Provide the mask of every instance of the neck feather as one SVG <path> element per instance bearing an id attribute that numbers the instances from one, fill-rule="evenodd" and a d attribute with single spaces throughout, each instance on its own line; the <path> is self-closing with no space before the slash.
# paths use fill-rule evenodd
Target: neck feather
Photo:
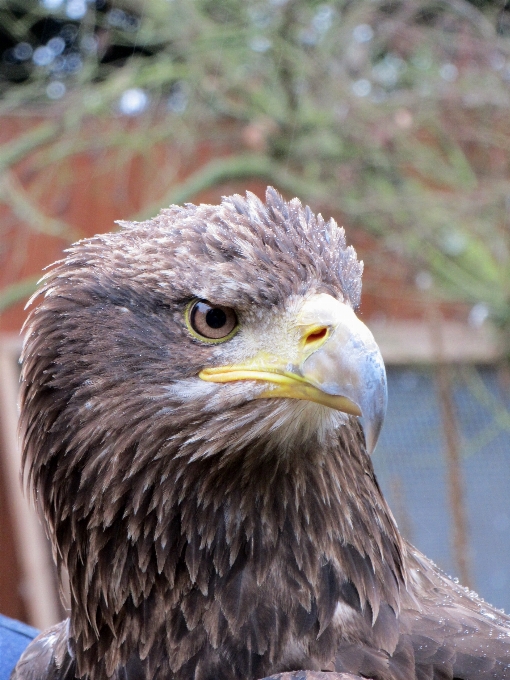
<path id="1" fill-rule="evenodd" d="M 200 459 L 176 449 L 173 457 L 161 456 L 132 474 L 123 493 L 107 492 L 93 504 L 77 499 L 74 507 L 89 508 L 79 520 L 79 512 L 68 516 L 59 528 L 60 546 L 71 575 L 73 602 L 71 629 L 81 671 L 93 670 L 99 654 L 108 675 L 136 649 L 142 658 L 157 659 L 157 646 L 165 643 L 172 673 L 188 661 L 198 638 L 209 640 L 213 648 L 239 636 L 246 636 L 249 620 L 268 620 L 268 633 L 255 643 L 258 657 L 276 657 L 289 643 L 288 635 L 299 637 L 299 620 L 312 643 L 324 645 L 324 657 L 334 645 L 335 612 L 339 603 L 363 615 L 370 624 L 376 619 L 381 606 L 389 606 L 397 613 L 404 580 L 404 546 L 389 510 L 381 494 L 358 426 L 352 423 L 339 436 L 318 446 L 313 440 L 300 450 L 270 451 L 266 445 L 236 450 L 236 455 L 222 456 L 221 451 Z M 272 617 L 275 611 L 283 612 L 287 620 L 298 622 L 283 635 Z"/>

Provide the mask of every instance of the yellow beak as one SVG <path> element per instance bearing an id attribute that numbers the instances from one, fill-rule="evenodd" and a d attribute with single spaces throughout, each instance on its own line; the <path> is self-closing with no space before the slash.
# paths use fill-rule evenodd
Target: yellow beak
<path id="1" fill-rule="evenodd" d="M 346 413 L 362 417 L 368 453 L 373 451 L 384 419 L 387 399 L 386 376 L 383 361 L 378 347 L 370 331 L 356 316 L 351 308 L 327 294 L 318 294 L 306 299 L 294 322 L 300 333 L 299 347 L 288 353 L 297 358 L 293 363 L 262 353 L 246 364 L 207 368 L 200 372 L 199 377 L 207 381 L 222 383 L 243 380 L 254 380 L 268 383 L 268 388 L 258 398 L 289 398 L 309 400 Z"/>

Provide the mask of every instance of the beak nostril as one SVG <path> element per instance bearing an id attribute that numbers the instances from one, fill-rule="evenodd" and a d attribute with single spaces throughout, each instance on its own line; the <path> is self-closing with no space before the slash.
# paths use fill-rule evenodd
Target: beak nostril
<path id="1" fill-rule="evenodd" d="M 316 328 L 311 332 L 305 337 L 305 344 L 310 344 L 322 340 L 326 337 L 328 330 L 326 327 Z"/>

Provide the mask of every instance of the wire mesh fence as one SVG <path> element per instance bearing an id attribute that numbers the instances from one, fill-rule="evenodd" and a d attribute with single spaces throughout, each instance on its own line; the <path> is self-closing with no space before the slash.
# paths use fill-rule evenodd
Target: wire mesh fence
<path id="1" fill-rule="evenodd" d="M 388 368 L 389 404 L 387 418 L 373 459 L 380 483 L 404 535 L 415 545 L 449 574 L 459 577 L 495 606 L 510 610 L 510 427 L 510 393 L 506 371 L 496 367 L 479 368 L 463 366 L 431 368 Z M 453 414 L 447 412 L 442 401 L 439 376 L 444 370 L 449 372 Z M 458 438 L 459 457 L 457 466 L 452 460 L 448 442 L 448 431 Z"/>

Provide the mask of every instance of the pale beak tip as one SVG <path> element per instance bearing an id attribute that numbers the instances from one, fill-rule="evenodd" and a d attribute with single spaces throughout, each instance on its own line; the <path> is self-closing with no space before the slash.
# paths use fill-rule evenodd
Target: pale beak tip
<path id="1" fill-rule="evenodd" d="M 362 417 L 360 419 L 365 438 L 366 448 L 368 454 L 371 455 L 375 449 L 382 427 L 383 419 L 381 418 L 377 420 L 369 420 Z"/>
<path id="2" fill-rule="evenodd" d="M 386 375 L 384 369 L 380 373 L 380 379 L 376 389 L 370 390 L 364 394 L 362 400 L 364 403 L 360 404 L 360 409 L 362 413 L 361 422 L 364 432 L 367 452 L 371 455 L 375 449 L 382 427 L 385 418 L 387 405 L 387 390 Z"/>

